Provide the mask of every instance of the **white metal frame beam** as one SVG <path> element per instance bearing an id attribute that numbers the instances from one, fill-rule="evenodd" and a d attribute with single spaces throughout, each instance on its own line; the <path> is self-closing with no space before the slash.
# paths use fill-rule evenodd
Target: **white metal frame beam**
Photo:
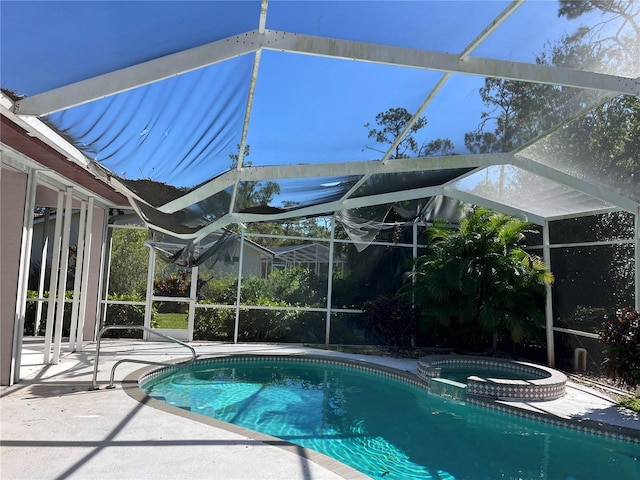
<path id="1" fill-rule="evenodd" d="M 263 49 L 344 59 L 446 72 L 502 78 L 521 81 L 607 91 L 636 96 L 640 95 L 640 83 L 637 79 L 557 67 L 468 56 L 463 57 L 453 54 L 299 34 L 265 29 L 263 34 L 257 29 L 248 32 L 88 79 L 16 101 L 13 109 L 17 114 L 41 116 L 69 108 L 205 67 Z"/>
<path id="2" fill-rule="evenodd" d="M 325 203 L 274 214 L 233 213 L 225 215 L 198 231 L 194 241 L 199 241 L 208 235 L 230 224 L 243 224 L 247 223 L 276 221 L 322 215 L 329 215 L 338 210 L 363 207 L 419 198 L 425 198 L 445 193 L 442 186 L 435 186 L 367 196 Z M 179 238 L 194 238 L 194 235 L 181 235 L 154 227 L 155 230 L 167 233 Z"/>
<path id="3" fill-rule="evenodd" d="M 17 114 L 42 116 L 140 87 L 250 53 L 259 49 L 266 39 L 255 30 L 231 37 L 226 38 L 197 47 L 81 81 L 20 100 L 15 103 L 14 110 Z"/>
<path id="4" fill-rule="evenodd" d="M 252 166 L 226 172 L 197 189 L 158 208 L 162 213 L 172 213 L 205 199 L 227 188 L 237 182 L 334 176 L 349 176 L 383 174 L 447 169 L 470 168 L 512 163 L 513 158 L 512 154 L 480 154 L 476 155 L 456 155 L 436 157 L 426 157 L 399 159 L 384 163 L 379 161 L 367 161 L 267 166 Z"/>
<path id="5" fill-rule="evenodd" d="M 274 39 L 262 48 L 266 49 L 375 63 L 481 76 L 502 78 L 511 80 L 606 91 L 637 96 L 640 95 L 640 83 L 637 79 L 566 68 L 469 56 L 462 58 L 458 55 L 439 52 L 397 47 L 298 34 L 272 32 L 266 31 L 273 34 Z"/>

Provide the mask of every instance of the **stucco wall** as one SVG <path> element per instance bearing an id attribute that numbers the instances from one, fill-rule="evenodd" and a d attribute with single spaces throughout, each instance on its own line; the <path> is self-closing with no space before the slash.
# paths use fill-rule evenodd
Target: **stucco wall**
<path id="1" fill-rule="evenodd" d="M 0 250 L 0 289 L 1 293 L 0 308 L 0 385 L 6 385 L 10 384 L 13 335 L 15 316 L 21 241 L 27 179 L 27 175 L 5 167 L 0 167 L 0 242 L 2 246 Z"/>

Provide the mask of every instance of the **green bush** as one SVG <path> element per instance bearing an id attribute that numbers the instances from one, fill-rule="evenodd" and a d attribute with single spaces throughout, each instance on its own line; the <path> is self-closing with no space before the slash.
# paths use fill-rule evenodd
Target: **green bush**
<path id="1" fill-rule="evenodd" d="M 275 299 L 288 305 L 297 306 L 326 306 L 326 291 L 327 279 L 316 275 L 308 269 L 299 268 L 276 270 L 271 273 L 268 278 L 251 277 L 243 280 L 241 294 L 243 304 L 259 305 L 262 299 Z"/>
<path id="2" fill-rule="evenodd" d="M 524 243 L 529 226 L 528 222 L 479 207 L 476 207 L 463 218 L 458 227 L 437 219 L 427 231 L 429 243 L 425 253 L 416 260 L 414 269 L 408 273 L 404 292 L 412 293 L 422 313 L 422 329 L 442 343 L 434 346 L 453 347 L 464 350 L 483 351 L 492 344 L 495 349 L 500 338 L 508 338 L 514 344 L 538 338 L 545 323 L 545 286 L 553 283 L 553 276 L 540 257 L 525 252 Z"/>
<path id="3" fill-rule="evenodd" d="M 238 339 L 242 341 L 265 341 L 269 342 L 290 341 L 292 330 L 296 328 L 295 322 L 296 318 L 296 312 L 289 310 L 267 310 L 245 309 L 240 312 L 239 330 Z M 267 298 L 256 298 L 253 303 L 260 306 L 279 307 L 285 307 L 289 306 L 286 302 L 280 301 L 272 301 Z"/>
<path id="4" fill-rule="evenodd" d="M 23 330 L 23 335 L 28 336 L 34 335 L 35 324 L 38 301 L 27 301 L 26 304 L 25 318 Z M 69 337 L 70 330 L 72 306 L 72 302 L 67 301 L 64 305 L 62 337 Z M 42 310 L 41 319 L 38 332 L 38 336 L 44 336 L 46 327 L 46 322 L 48 310 L 48 301 L 42 302 Z M 27 290 L 27 298 L 38 298 L 38 292 L 33 290 Z M 65 291 L 65 299 L 73 299 L 73 291 Z M 44 299 L 49 297 L 49 292 L 43 292 Z M 55 321 L 53 329 L 55 330 Z"/>
<path id="5" fill-rule="evenodd" d="M 103 327 L 114 325 L 131 325 L 144 326 L 145 305 L 111 304 L 107 306 L 105 321 Z M 113 330 L 105 332 L 103 337 L 108 338 L 142 338 L 143 331 L 134 329 L 128 330 Z M 134 293 L 132 294 L 110 295 L 107 300 L 139 302 L 144 300 L 140 294 Z M 157 328 L 156 316 L 156 312 L 152 308 L 151 317 L 151 328 Z"/>
<path id="6" fill-rule="evenodd" d="M 235 320 L 235 309 L 230 309 L 226 308 L 222 309 L 196 308 L 194 316 L 194 340 L 225 341 L 233 341 L 234 326 Z"/>
<path id="7" fill-rule="evenodd" d="M 207 303 L 229 305 L 235 305 L 237 293 L 237 275 L 230 274 L 219 277 L 214 277 L 207 280 L 198 280 L 198 301 L 201 303 Z"/>
<path id="8" fill-rule="evenodd" d="M 252 277 L 243 279 L 241 294 L 242 304 L 273 307 L 310 306 L 325 306 L 326 300 L 326 278 L 318 277 L 307 269 L 296 268 L 284 270 L 276 270 L 267 278 Z M 298 342 L 318 342 L 324 340 L 324 314 L 320 315 L 316 312 L 300 312 L 289 310 L 257 310 L 243 308 L 240 313 L 238 341 Z M 235 318 L 235 309 L 209 309 L 197 308 L 195 313 L 194 332 L 194 340 L 202 340 L 233 341 Z M 210 279 L 199 286 L 199 304 L 213 304 L 234 305 L 237 291 L 237 277 L 228 275 L 223 277 Z"/>
<path id="9" fill-rule="evenodd" d="M 611 317 L 606 317 L 600 336 L 600 340 L 605 346 L 604 351 L 606 358 L 604 365 L 606 371 L 615 379 L 619 379 L 629 386 L 634 387 L 640 384 L 640 313 L 629 308 L 622 308 Z"/>
<path id="10" fill-rule="evenodd" d="M 166 278 L 158 279 L 154 279 L 154 295 L 164 297 L 188 297 L 190 288 L 190 281 L 186 281 L 183 274 L 182 276 L 172 275 Z M 185 313 L 186 306 L 184 302 L 160 302 L 157 306 L 159 313 Z"/>

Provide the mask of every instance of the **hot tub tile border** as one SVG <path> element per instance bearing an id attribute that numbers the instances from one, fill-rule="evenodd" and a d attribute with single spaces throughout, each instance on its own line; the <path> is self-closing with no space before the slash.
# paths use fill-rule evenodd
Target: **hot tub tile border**
<path id="1" fill-rule="evenodd" d="M 564 396 L 567 380 L 565 375 L 547 367 L 527 364 L 528 363 L 485 357 L 436 355 L 424 357 L 418 360 L 418 368 L 417 373 L 418 377 L 429 383 L 430 379 L 439 376 L 442 367 L 466 367 L 484 366 L 505 368 L 516 373 L 527 373 L 531 374 L 545 372 L 548 376 L 535 380 L 529 380 L 526 385 L 516 380 L 510 384 L 506 382 L 495 382 L 477 377 L 470 377 L 467 384 L 467 394 L 497 399 L 551 400 Z"/>

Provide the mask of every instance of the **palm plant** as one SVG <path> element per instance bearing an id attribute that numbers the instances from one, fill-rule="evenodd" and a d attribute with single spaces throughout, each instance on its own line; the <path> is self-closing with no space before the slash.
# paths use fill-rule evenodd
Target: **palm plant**
<path id="1" fill-rule="evenodd" d="M 544 286 L 553 282 L 553 275 L 545 266 L 541 259 L 524 251 L 523 246 L 526 230 L 530 226 L 528 222 L 477 207 L 470 211 L 457 228 L 444 221 L 437 221 L 427 232 L 429 244 L 426 254 L 417 259 L 415 267 L 409 275 L 412 281 L 412 292 L 415 304 L 420 307 L 423 322 L 436 337 L 465 346 L 479 346 L 493 336 L 496 349 L 497 336 L 508 333 L 514 344 L 538 335 L 544 322 Z"/>

